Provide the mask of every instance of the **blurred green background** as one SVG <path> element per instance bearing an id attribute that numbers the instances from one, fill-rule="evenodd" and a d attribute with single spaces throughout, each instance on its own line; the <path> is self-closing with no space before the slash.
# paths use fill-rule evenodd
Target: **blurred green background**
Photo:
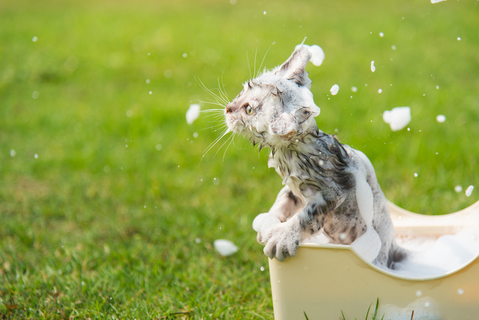
<path id="1" fill-rule="evenodd" d="M 470 185 L 479 186 L 478 160 L 479 152 L 479 65 L 478 0 L 450 1 L 433 4 L 426 0 L 404 1 L 258 1 L 236 0 L 212 1 L 27 1 L 0 1 L 0 318 L 107 318 L 206 319 L 273 318 L 267 261 L 250 225 L 257 214 L 268 210 L 281 186 L 281 179 L 266 165 L 268 151 L 259 152 L 240 137 L 235 138 L 229 149 L 220 146 L 226 138 L 202 158 L 208 145 L 219 135 L 222 121 L 206 114 L 189 126 L 184 115 L 190 104 L 211 98 L 196 80 L 197 76 L 212 91 L 221 83 L 232 100 L 241 89 L 241 85 L 264 58 L 264 66 L 270 69 L 287 59 L 297 44 L 307 36 L 306 44 L 319 44 L 327 54 L 322 67 L 308 66 L 315 100 L 322 112 L 316 123 L 326 133 L 336 133 L 341 142 L 365 152 L 371 159 L 386 197 L 407 210 L 428 214 L 445 214 L 464 208 L 479 199 L 477 189 L 467 198 L 463 191 Z M 398 106 L 411 106 L 412 120 L 407 129 L 394 133 L 382 119 L 382 112 Z M 219 238 L 232 240 L 240 249 L 235 255 L 225 258 L 214 250 L 212 242 Z M 328 91 L 334 83 L 341 87 L 334 97 Z M 445 123 L 435 121 L 438 114 L 446 115 Z M 372 59 L 377 69 L 373 74 L 370 69 Z M 320 315 L 307 315 L 312 319 L 321 319 Z M 218 107 L 202 104 L 203 109 Z M 453 190 L 459 184 L 463 192 Z"/>

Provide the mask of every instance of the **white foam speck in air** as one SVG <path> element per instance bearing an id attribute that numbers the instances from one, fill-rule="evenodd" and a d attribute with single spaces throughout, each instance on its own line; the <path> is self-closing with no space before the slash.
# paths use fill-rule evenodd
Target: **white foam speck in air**
<path id="1" fill-rule="evenodd" d="M 37 42 L 38 41 L 38 37 L 36 36 L 35 35 L 32 39 L 33 42 Z"/>
<path id="2" fill-rule="evenodd" d="M 34 158 L 37 159 L 39 158 L 38 154 L 34 154 Z"/>
<path id="3" fill-rule="evenodd" d="M 262 271 L 264 271 L 265 270 L 263 266 L 259 269 Z"/>
<path id="4" fill-rule="evenodd" d="M 460 41 L 461 39 L 461 37 L 457 37 L 457 40 Z"/>
<path id="5" fill-rule="evenodd" d="M 436 85 L 436 89 L 440 90 L 438 89 L 440 88 L 439 85 Z"/>
<path id="6" fill-rule="evenodd" d="M 146 83 L 149 84 L 150 84 L 150 79 L 146 79 Z"/>
<path id="7" fill-rule="evenodd" d="M 190 125 L 199 117 L 200 111 L 200 105 L 196 104 L 192 104 L 189 108 L 186 113 L 186 120 L 189 125 Z"/>
<path id="8" fill-rule="evenodd" d="M 437 122 L 442 123 L 446 121 L 446 117 L 445 116 L 441 114 L 442 115 L 438 115 L 436 118 Z"/>
<path id="9" fill-rule="evenodd" d="M 132 110 L 128 110 L 126 113 L 127 117 L 131 117 L 133 113 Z"/>
<path id="10" fill-rule="evenodd" d="M 456 185 L 454 189 L 456 193 L 457 192 L 458 193 L 462 191 L 463 189 L 461 185 Z"/>
<path id="11" fill-rule="evenodd" d="M 218 253 L 223 256 L 229 256 L 237 252 L 238 251 L 238 247 L 232 242 L 228 240 L 220 239 L 214 241 L 214 246 Z"/>
<path id="12" fill-rule="evenodd" d="M 372 61 L 371 62 L 370 66 L 371 72 L 375 72 L 376 70 L 376 68 L 374 64 L 374 60 Z"/>
<path id="13" fill-rule="evenodd" d="M 378 92 L 379 94 L 382 93 L 382 89 L 378 89 Z"/>
<path id="14" fill-rule="evenodd" d="M 352 93 L 353 92 L 357 92 L 358 90 L 358 88 L 354 86 L 351 88 Z"/>
<path id="15" fill-rule="evenodd" d="M 338 84 L 335 84 L 331 87 L 330 91 L 332 95 L 336 95 L 337 94 L 339 90 L 339 86 Z"/>
<path id="16" fill-rule="evenodd" d="M 391 46 L 392 50 L 396 50 L 396 46 L 394 45 Z"/>
<path id="17" fill-rule="evenodd" d="M 468 198 L 469 197 L 471 196 L 474 189 L 474 187 L 475 186 L 471 185 L 466 189 L 465 194 Z"/>
<path id="18" fill-rule="evenodd" d="M 38 91 L 34 91 L 32 94 L 32 98 L 35 99 L 37 99 L 39 96 L 39 92 Z"/>
<path id="19" fill-rule="evenodd" d="M 187 53 L 183 53 L 182 57 L 183 55 L 183 58 L 187 58 Z"/>
<path id="20" fill-rule="evenodd" d="M 432 4 L 438 3 L 443 1 L 447 1 L 445 0 L 430 0 Z"/>
<path id="21" fill-rule="evenodd" d="M 380 37 L 384 37 L 384 33 L 382 32 L 380 32 L 379 35 Z"/>
<path id="22" fill-rule="evenodd" d="M 398 107 L 394 108 L 391 110 L 386 110 L 383 114 L 383 118 L 384 122 L 389 124 L 391 128 L 392 131 L 398 131 L 404 128 L 408 125 L 411 120 L 411 114 L 410 107 L 405 106 L 407 107 Z"/>
<path id="23" fill-rule="evenodd" d="M 10 152 L 11 157 L 15 157 L 16 153 L 17 152 L 13 149 L 11 149 Z"/>
<path id="24" fill-rule="evenodd" d="M 320 66 L 325 58 L 325 55 L 323 50 L 320 46 L 316 45 L 310 45 L 312 46 L 306 45 L 302 45 L 308 48 L 311 54 L 312 55 L 310 60 L 313 65 L 318 66 Z"/>
<path id="25" fill-rule="evenodd" d="M 414 177 L 418 177 L 418 173 L 414 173 Z"/>
<path id="26" fill-rule="evenodd" d="M 265 11 L 263 13 L 265 16 L 267 12 Z"/>

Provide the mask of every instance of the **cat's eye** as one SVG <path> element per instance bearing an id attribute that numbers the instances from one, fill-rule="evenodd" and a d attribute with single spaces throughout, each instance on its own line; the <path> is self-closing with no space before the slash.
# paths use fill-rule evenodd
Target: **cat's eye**
<path id="1" fill-rule="evenodd" d="M 245 110 L 246 114 L 251 115 L 255 112 L 254 111 L 252 107 L 248 104 L 247 106 L 246 104 Z"/>

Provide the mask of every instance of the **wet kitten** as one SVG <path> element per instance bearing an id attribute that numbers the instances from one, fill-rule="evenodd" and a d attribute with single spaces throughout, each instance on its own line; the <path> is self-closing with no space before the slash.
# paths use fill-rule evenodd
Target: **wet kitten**
<path id="1" fill-rule="evenodd" d="M 379 265 L 390 267 L 404 255 L 394 241 L 394 231 L 387 207 L 387 202 L 377 181 L 373 167 L 368 158 L 361 152 L 339 143 L 335 137 L 327 134 L 318 129 L 314 118 L 320 114 L 320 110 L 315 104 L 310 90 L 311 82 L 305 69 L 312 56 L 307 45 L 299 45 L 288 60 L 280 66 L 265 72 L 256 78 L 245 83 L 242 91 L 225 109 L 226 122 L 230 131 L 243 134 L 254 144 L 271 149 L 268 165 L 274 168 L 281 177 L 285 186 L 281 191 L 269 212 L 277 216 L 283 223 L 262 234 L 258 233 L 258 241 L 265 244 L 264 253 L 269 257 L 283 261 L 285 258 L 295 256 L 300 242 L 321 231 L 334 243 L 343 244 L 350 244 L 366 232 L 371 225 L 379 236 L 381 244 L 374 262 Z M 359 209 L 362 191 L 356 189 L 357 185 L 370 189 L 371 203 L 369 210 Z"/>

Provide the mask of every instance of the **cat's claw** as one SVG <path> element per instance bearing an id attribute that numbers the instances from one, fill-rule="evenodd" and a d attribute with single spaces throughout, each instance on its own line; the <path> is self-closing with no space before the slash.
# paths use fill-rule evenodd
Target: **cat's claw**
<path id="1" fill-rule="evenodd" d="M 299 245 L 300 239 L 299 233 L 292 230 L 284 225 L 280 225 L 282 226 L 275 227 L 269 230 L 268 231 L 264 238 L 261 239 L 263 243 L 266 242 L 264 253 L 271 259 L 275 258 L 279 261 L 283 261 L 287 258 L 296 256 L 297 250 Z"/>

